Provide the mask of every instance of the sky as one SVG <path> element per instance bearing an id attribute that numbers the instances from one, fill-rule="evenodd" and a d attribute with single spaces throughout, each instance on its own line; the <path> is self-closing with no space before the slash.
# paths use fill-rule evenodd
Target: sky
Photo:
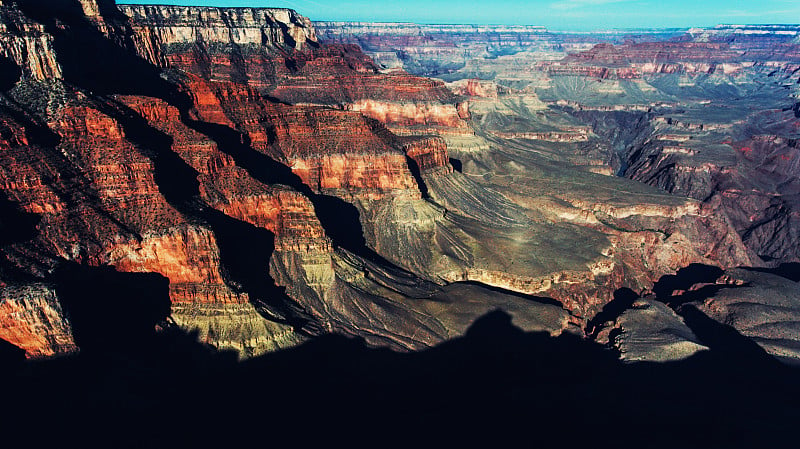
<path id="1" fill-rule="evenodd" d="M 721 24 L 800 23 L 800 0 L 667 0 L 534 0 L 530 1 L 512 0 L 413 0 L 393 1 L 371 0 L 117 0 L 118 3 L 171 4 L 175 5 L 285 7 L 294 9 L 313 20 L 390 22 L 542 25 L 552 30 L 583 30 L 625 28 L 680 28 L 710 26 Z"/>

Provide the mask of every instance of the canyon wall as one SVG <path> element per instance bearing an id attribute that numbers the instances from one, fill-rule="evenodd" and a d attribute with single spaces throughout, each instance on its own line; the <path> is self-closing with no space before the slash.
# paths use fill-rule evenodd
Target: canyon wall
<path id="1" fill-rule="evenodd" d="M 48 15 L 33 0 L 3 7 L 10 25 L 0 43 L 6 77 L 2 86 L 0 185 L 8 209 L 19 215 L 20 233 L 2 243 L 0 274 L 6 292 L 42 292 L 39 299 L 4 292 L 8 339 L 34 357 L 73 352 L 88 340 L 69 340 L 85 326 L 76 289 L 62 273 L 74 270 L 90 279 L 100 273 L 140 280 L 169 306 L 149 328 L 167 329 L 173 322 L 203 343 L 247 357 L 296 344 L 310 336 L 334 332 L 362 337 L 369 343 L 403 350 L 424 348 L 463 334 L 475 319 L 496 307 L 506 311 L 523 330 L 583 334 L 589 322 L 625 287 L 645 294 L 660 278 L 694 262 L 729 267 L 761 263 L 737 232 L 737 223 L 708 203 L 670 194 L 608 172 L 636 167 L 633 156 L 610 148 L 628 135 L 606 140 L 605 128 L 571 110 L 574 103 L 557 104 L 530 87 L 473 81 L 451 84 L 397 70 L 385 71 L 346 36 L 335 42 L 334 23 L 318 33 L 309 20 L 287 9 L 119 6 L 111 2 L 63 2 Z M 423 33 L 453 37 L 477 46 L 496 39 L 496 58 L 532 52 L 552 57 L 557 48 L 536 27 L 426 27 Z M 132 294 L 111 291 L 95 295 L 127 306 Z M 697 45 L 698 59 L 726 49 L 723 44 Z M 694 155 L 673 144 L 663 146 L 669 155 Z M 614 52 L 601 46 L 591 64 Z M 96 52 L 107 55 L 108 64 L 96 68 Z M 53 284 L 56 295 L 29 286 Z M 583 67 L 583 59 L 567 57 L 563 63 Z M 541 69 L 537 75 L 570 78 Z M 745 241 L 764 241 L 766 234 L 755 234 Z M 363 28 L 379 41 L 379 28 Z M 45 307 L 47 319 L 37 318 L 36 309 Z M 633 129 L 653 131 L 645 123 Z"/>

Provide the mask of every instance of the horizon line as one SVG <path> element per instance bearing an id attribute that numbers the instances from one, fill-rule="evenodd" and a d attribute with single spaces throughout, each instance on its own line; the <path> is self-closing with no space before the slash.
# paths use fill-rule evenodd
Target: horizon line
<path id="1" fill-rule="evenodd" d="M 338 19 L 315 19 L 313 15 L 302 12 L 297 7 L 265 6 L 229 6 L 207 5 L 192 5 L 168 3 L 155 4 L 151 3 L 130 3 L 125 0 L 115 1 L 116 6 L 142 6 L 165 7 L 223 9 L 243 9 L 290 10 L 307 18 L 312 22 L 346 23 L 379 24 L 395 25 L 399 24 L 410 25 L 451 26 L 496 26 L 519 27 L 533 27 L 544 28 L 547 32 L 576 33 L 607 32 L 642 31 L 665 31 L 688 30 L 695 28 L 712 29 L 716 27 L 757 26 L 768 26 L 797 27 L 800 33 L 800 23 L 773 22 L 729 23 L 703 24 L 683 26 L 648 26 L 622 27 L 605 27 L 593 28 L 589 26 L 585 27 L 578 25 L 573 29 L 568 26 L 556 26 L 552 28 L 545 25 L 531 23 L 527 24 L 495 22 L 489 23 L 465 22 L 434 22 L 398 20 L 382 20 L 378 21 L 350 19 L 346 20 Z"/>

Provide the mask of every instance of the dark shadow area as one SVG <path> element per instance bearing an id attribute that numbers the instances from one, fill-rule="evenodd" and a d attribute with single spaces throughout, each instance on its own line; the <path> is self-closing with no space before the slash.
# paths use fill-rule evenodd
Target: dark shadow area
<path id="1" fill-rule="evenodd" d="M 754 267 L 746 268 L 747 270 L 772 274 L 780 276 L 795 282 L 800 282 L 800 263 L 792 262 L 794 263 L 783 263 L 775 268 L 766 268 Z"/>
<path id="2" fill-rule="evenodd" d="M 624 177 L 630 165 L 640 157 L 644 141 L 652 134 L 651 113 L 622 111 L 604 112 L 581 110 L 576 110 L 568 106 L 557 108 L 575 117 L 592 127 L 593 132 L 609 145 L 611 152 L 611 158 L 610 165 L 615 169 L 617 177 Z"/>
<path id="3" fill-rule="evenodd" d="M 615 322 L 622 314 L 626 310 L 632 307 L 633 303 L 638 299 L 638 295 L 632 290 L 628 288 L 622 288 L 615 291 L 613 300 L 606 304 L 599 313 L 595 315 L 592 319 L 587 322 L 585 329 L 586 334 L 592 339 L 596 338 L 597 334 L 601 329 L 602 325 L 607 322 Z"/>
<path id="4" fill-rule="evenodd" d="M 0 246 L 6 245 L 12 243 L 26 241 L 31 239 L 37 235 L 37 226 L 41 219 L 39 215 L 26 212 L 20 209 L 18 203 L 9 199 L 5 193 L 0 190 Z"/>
<path id="5" fill-rule="evenodd" d="M 286 295 L 285 288 L 277 286 L 269 271 L 269 262 L 274 250 L 274 235 L 269 231 L 235 219 L 202 204 L 199 200 L 199 189 L 198 172 L 172 150 L 172 138 L 151 126 L 144 118 L 123 104 L 115 103 L 115 108 L 103 107 L 104 111 L 117 119 L 124 129 L 127 139 L 136 144 L 140 150 L 152 160 L 154 168 L 154 179 L 161 193 L 170 204 L 191 220 L 208 225 L 215 234 L 227 280 L 241 291 L 246 291 L 263 312 L 265 307 L 270 313 L 267 319 L 291 324 L 299 329 L 304 327 L 308 322 L 301 310 L 296 307 L 296 302 Z M 240 134 L 229 128 L 206 124 L 198 127 L 220 138 L 220 143 L 236 148 L 235 142 L 241 142 L 235 136 Z M 289 168 L 273 162 L 276 167 L 270 165 L 273 181 L 287 178 L 286 170 L 292 175 Z"/>
<path id="6" fill-rule="evenodd" d="M 455 171 L 462 173 L 462 163 L 459 159 L 453 158 L 449 158 L 449 162 Z"/>
<path id="7" fill-rule="evenodd" d="M 9 116 L 23 127 L 25 131 L 25 135 L 30 145 L 38 145 L 52 147 L 57 146 L 60 142 L 60 137 L 45 125 L 36 123 L 32 117 L 27 114 L 21 106 L 8 97 L 4 99 L 10 105 L 0 105 L 0 111 L 4 114 Z M 12 143 L 15 138 L 10 128 L 0 129 L 3 134 L 3 138 Z"/>
<path id="8" fill-rule="evenodd" d="M 455 284 L 460 284 L 477 286 L 483 289 L 505 295 L 512 296 L 528 301 L 555 306 L 563 308 L 563 304 L 553 298 L 536 296 L 513 291 L 475 281 L 462 281 Z"/>
<path id="9" fill-rule="evenodd" d="M 297 347 L 237 364 L 192 342 L 192 335 L 169 331 L 158 336 L 158 344 L 135 356 L 94 359 L 81 355 L 55 361 L 27 363 L 24 368 L 0 373 L 15 386 L 4 395 L 3 425 L 25 439 L 26 447 L 235 447 L 287 443 L 294 447 L 444 447 L 486 445 L 490 447 L 571 447 L 724 448 L 785 447 L 793 442 L 800 395 L 796 369 L 780 366 L 755 354 L 709 351 L 678 363 L 621 364 L 612 352 L 579 336 L 524 332 L 512 324 L 510 316 L 497 310 L 476 320 L 465 335 L 422 352 L 400 353 L 367 347 L 362 340 L 333 335 L 322 336 Z M 40 431 L 44 421 L 30 418 L 47 409 L 47 432 Z M 725 335 L 719 342 L 725 347 L 734 336 Z"/>
<path id="10" fill-rule="evenodd" d="M 756 363 L 762 366 L 771 366 L 783 368 L 779 362 L 767 353 L 754 341 L 742 335 L 733 327 L 713 320 L 694 306 L 690 304 L 686 304 L 677 309 L 679 313 L 701 342 L 719 355 L 742 361 L 744 363 Z"/>
<path id="11" fill-rule="evenodd" d="M 247 85 L 249 81 L 249 77 L 247 73 L 245 59 L 242 54 L 241 47 L 237 44 L 232 44 L 228 53 L 230 68 L 230 78 L 232 82 Z"/>
<path id="12" fill-rule="evenodd" d="M 204 122 L 194 121 L 184 116 L 183 122 L 191 128 L 207 136 L 216 142 L 220 150 L 232 157 L 238 166 L 244 168 L 250 176 L 262 183 L 269 185 L 279 184 L 288 186 L 301 193 L 310 199 L 322 226 L 335 245 L 344 248 L 353 253 L 374 261 L 382 259 L 366 246 L 358 211 L 355 206 L 337 197 L 315 193 L 290 168 L 255 150 L 251 147 L 247 137 L 240 132 L 226 126 Z"/>
<path id="13" fill-rule="evenodd" d="M 189 118 L 186 111 L 182 111 L 181 120 L 188 127 L 212 139 L 221 151 L 232 157 L 238 166 L 246 170 L 250 176 L 262 183 L 269 185 L 278 184 L 289 186 L 308 196 L 313 195 L 313 191 L 303 183 L 301 178 L 297 175 L 287 166 L 253 149 L 250 144 L 249 137 L 239 131 L 223 125 L 193 120 Z"/>
<path id="14" fill-rule="evenodd" d="M 314 195 L 313 201 L 315 211 L 327 234 L 336 245 L 346 249 L 352 253 L 364 257 L 367 252 L 366 241 L 364 237 L 360 220 L 360 213 L 355 206 L 337 197 L 328 195 Z"/>
<path id="15" fill-rule="evenodd" d="M 292 325 L 298 330 L 305 329 L 309 322 L 306 314 L 298 307 L 297 303 L 287 295 L 285 287 L 278 286 L 269 271 L 269 263 L 275 248 L 275 235 L 270 231 L 230 217 L 216 210 L 207 208 L 202 216 L 215 232 L 225 275 L 233 285 L 247 292 L 253 300 L 258 301 L 259 311 L 264 307 L 271 313 L 267 318 L 273 321 Z"/>
<path id="16" fill-rule="evenodd" d="M 742 286 L 723 284 L 716 284 L 712 285 L 708 285 L 692 291 L 687 291 L 682 294 L 658 299 L 674 310 L 680 308 L 682 305 L 695 302 L 701 302 L 713 297 L 719 292 L 724 289 L 730 289 L 744 287 Z"/>
<path id="17" fill-rule="evenodd" d="M 693 284 L 713 282 L 724 272 L 719 268 L 697 264 L 693 264 L 680 270 L 673 276 L 668 275 L 661 278 L 654 288 L 658 300 L 663 302 L 675 311 L 698 338 L 702 344 L 710 348 L 716 356 L 738 361 L 743 364 L 754 364 L 761 367 L 771 367 L 777 369 L 788 369 L 770 355 L 754 341 L 744 336 L 731 326 L 715 321 L 700 310 L 695 305 L 715 296 L 720 290 L 746 287 L 746 285 L 711 284 L 692 290 L 688 290 Z M 679 295 L 671 295 L 675 290 L 682 290 Z"/>
<path id="18" fill-rule="evenodd" d="M 0 409 L 0 428 L 3 444 L 12 447 L 159 447 L 168 440 L 174 447 L 182 447 L 176 438 L 163 440 L 172 431 L 173 413 L 183 422 L 181 415 L 196 413 L 204 404 L 219 403 L 212 392 L 202 396 L 201 391 L 208 390 L 214 379 L 233 372 L 236 358 L 229 353 L 215 352 L 197 342 L 197 336 L 180 331 L 169 319 L 170 307 L 167 278 L 153 273 L 122 273 L 108 267 L 87 267 L 72 263 L 66 263 L 47 280 L 53 284 L 70 322 L 81 353 L 49 360 L 30 361 L 14 366 L 4 364 L 0 374 L 0 382 L 15 381 L 19 383 L 4 396 L 4 407 Z M 45 410 L 43 419 L 32 418 Z"/>
<path id="19" fill-rule="evenodd" d="M 271 95 L 265 94 L 266 93 L 261 93 L 261 97 L 270 102 L 271 103 L 280 104 L 286 106 L 292 106 L 292 103 L 289 102 Z"/>
<path id="20" fill-rule="evenodd" d="M 421 171 L 418 164 L 416 160 L 408 156 L 405 156 L 407 164 L 411 173 L 417 184 L 423 199 L 427 199 L 430 198 L 427 186 L 422 178 Z"/>
<path id="21" fill-rule="evenodd" d="M 132 34 L 125 29 L 126 17 L 120 13 L 113 0 L 97 0 L 100 14 L 119 41 L 111 41 L 97 29 L 96 25 L 88 21 L 78 0 L 22 0 L 17 3 L 26 15 L 43 24 L 47 33 L 54 37 L 53 45 L 65 80 L 99 95 L 114 94 L 135 94 L 163 98 L 170 90 L 170 84 L 160 77 L 160 69 L 146 62 L 134 52 L 123 47 L 133 48 Z M 98 63 L 97 58 L 100 54 L 104 62 Z"/>
<path id="22" fill-rule="evenodd" d="M 44 18 L 55 16 L 64 19 L 68 19 L 75 20 L 85 18 L 85 14 L 80 4 L 80 0 L 16 0 L 20 7 L 26 14 L 40 21 Z M 94 0 L 91 2 L 97 5 L 99 13 L 105 18 L 118 17 L 122 14 L 117 9 L 115 0 Z"/>
<path id="23" fill-rule="evenodd" d="M 4 92 L 12 88 L 21 78 L 22 72 L 19 66 L 12 60 L 6 56 L 0 55 L 0 91 Z"/>
<path id="24" fill-rule="evenodd" d="M 182 120 L 187 126 L 207 136 L 217 143 L 219 149 L 233 158 L 237 165 L 247 171 L 250 176 L 262 183 L 269 185 L 278 184 L 288 186 L 301 193 L 309 199 L 313 205 L 317 216 L 324 230 L 335 246 L 343 248 L 369 261 L 386 266 L 393 265 L 366 245 L 358 209 L 354 205 L 334 196 L 316 193 L 308 186 L 287 166 L 252 148 L 248 137 L 242 133 L 227 126 L 193 120 L 183 111 Z"/>
<path id="25" fill-rule="evenodd" d="M 723 270 L 718 267 L 700 264 L 693 264 L 681 269 L 674 275 L 668 275 L 662 276 L 654 286 L 653 291 L 660 300 L 671 297 L 674 290 L 687 290 L 696 284 L 705 283 L 713 283 L 723 274 Z"/>
<path id="26" fill-rule="evenodd" d="M 674 275 L 668 275 L 662 276 L 653 288 L 657 300 L 661 301 L 677 312 L 685 304 L 696 302 L 701 302 L 716 295 L 720 290 L 744 287 L 744 285 L 715 284 L 715 281 L 725 272 L 717 267 L 699 264 L 692 264 L 681 269 Z M 697 284 L 709 284 L 697 288 Z M 673 295 L 677 290 L 678 294 Z M 693 286 L 695 290 L 690 290 Z"/>
<path id="27" fill-rule="evenodd" d="M 110 267 L 89 267 L 72 263 L 66 263 L 53 275 L 52 280 L 56 286 L 56 292 L 72 325 L 76 343 L 84 353 L 125 350 L 148 345 L 155 336 L 155 325 L 167 319 L 170 313 L 169 279 L 155 273 L 121 273 Z"/>
<path id="28" fill-rule="evenodd" d="M 196 201 L 199 191 L 198 172 L 190 166 L 176 153 L 172 149 L 173 138 L 166 134 L 152 127 L 141 115 L 124 105 L 116 103 L 114 108 L 98 105 L 103 112 L 115 118 L 123 128 L 127 139 L 137 145 L 138 149 L 153 161 L 153 176 L 160 192 L 169 203 L 181 212 L 191 217 L 196 214 Z"/>
<path id="29" fill-rule="evenodd" d="M 0 366 L 5 367 L 3 369 L 16 368 L 25 361 L 25 350 L 24 350 L 5 340 L 0 339 Z"/>

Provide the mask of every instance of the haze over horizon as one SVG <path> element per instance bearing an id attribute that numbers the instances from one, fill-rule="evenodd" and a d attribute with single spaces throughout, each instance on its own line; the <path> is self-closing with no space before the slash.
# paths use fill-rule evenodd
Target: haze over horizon
<path id="1" fill-rule="evenodd" d="M 620 28 L 682 28 L 712 26 L 720 24 L 800 23 L 800 3 L 793 0 L 737 1 L 713 0 L 702 2 L 687 0 L 673 0 L 666 9 L 663 3 L 653 0 L 537 0 L 533 1 L 507 0 L 489 2 L 484 0 L 446 0 L 434 2 L 419 0 L 380 2 L 360 0 L 121 0 L 117 3 L 138 4 L 163 4 L 205 6 L 285 7 L 294 9 L 313 20 L 328 21 L 403 22 L 450 24 L 478 24 L 541 25 L 553 30 L 573 30 L 577 31 Z"/>

